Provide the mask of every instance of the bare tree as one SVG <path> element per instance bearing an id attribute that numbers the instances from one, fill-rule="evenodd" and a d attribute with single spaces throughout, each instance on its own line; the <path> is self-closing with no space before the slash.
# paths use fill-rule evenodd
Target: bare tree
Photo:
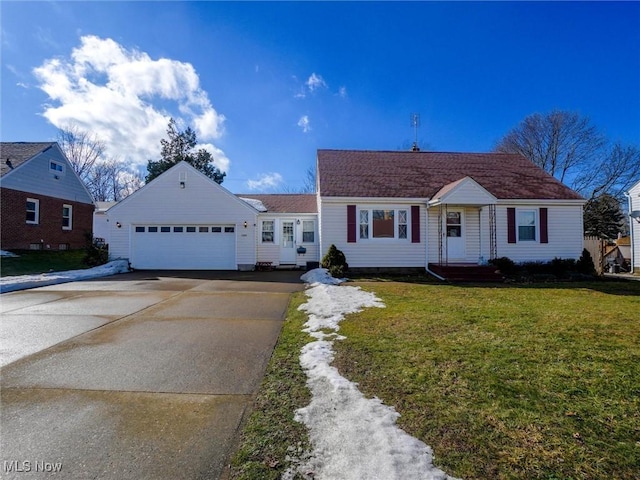
<path id="1" fill-rule="evenodd" d="M 543 169 L 563 182 L 573 178 L 587 165 L 591 165 L 594 160 L 601 156 L 606 140 L 590 122 L 588 118 L 582 117 L 576 113 L 555 110 L 545 115 L 536 113 L 525 118 L 520 124 L 505 135 L 496 146 L 495 151 L 521 154 Z"/>
<path id="2" fill-rule="evenodd" d="M 105 153 L 105 143 L 94 134 L 82 130 L 76 125 L 70 125 L 60 130 L 58 134 L 58 143 L 70 162 L 74 170 L 85 184 L 95 201 L 119 201 L 135 191 L 144 184 L 142 175 L 132 170 L 121 161 L 115 158 L 107 157 Z"/>
<path id="3" fill-rule="evenodd" d="M 627 146 L 617 143 L 611 146 L 605 136 L 587 119 L 576 113 L 555 110 L 544 115 L 536 113 L 527 117 L 500 140 L 495 148 L 497 152 L 519 153 L 587 198 L 594 198 L 603 194 L 608 194 L 618 198 L 640 175 L 640 150 L 634 146 Z"/>
<path id="4" fill-rule="evenodd" d="M 86 183 L 95 165 L 104 157 L 105 147 L 104 142 L 98 139 L 96 135 L 82 130 L 74 123 L 60 129 L 57 136 L 58 143 L 70 162 L 74 170 L 82 180 Z"/>
<path id="5" fill-rule="evenodd" d="M 301 186 L 295 186 L 287 185 L 283 186 L 278 190 L 282 193 L 289 194 L 295 194 L 316 193 L 316 170 L 314 166 L 310 166 L 306 169 L 304 178 Z"/>
<path id="6" fill-rule="evenodd" d="M 604 194 L 612 196 L 620 200 L 625 192 L 640 178 L 640 149 L 635 146 L 625 146 L 618 142 L 606 151 L 600 164 L 584 170 L 575 180 L 575 188 L 589 198 L 595 198 Z"/>

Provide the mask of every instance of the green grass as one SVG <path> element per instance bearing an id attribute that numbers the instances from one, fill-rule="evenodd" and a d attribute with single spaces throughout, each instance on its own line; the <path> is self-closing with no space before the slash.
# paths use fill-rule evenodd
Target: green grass
<path id="1" fill-rule="evenodd" d="M 389 282 L 361 282 L 362 287 L 376 293 L 387 305 L 386 310 L 370 309 L 350 317 L 341 324 L 341 332 L 348 339 L 336 343 L 336 365 L 344 376 L 358 383 L 365 396 L 377 396 L 400 412 L 400 426 L 433 447 L 436 464 L 451 474 L 466 479 L 636 479 L 640 468 L 640 282 L 547 285 L 524 287 L 451 286 Z"/>
<path id="2" fill-rule="evenodd" d="M 230 479 L 263 480 L 279 479 L 287 467 L 286 456 L 301 453 L 309 447 L 305 426 L 293 420 L 295 410 L 307 405 L 310 401 L 310 395 L 306 385 L 306 377 L 299 364 L 300 349 L 312 339 L 301 331 L 308 317 L 296 308 L 307 300 L 303 291 L 293 294 L 282 331 L 255 402 L 254 409 L 243 429 L 241 443 L 231 462 Z M 293 453 L 290 448 L 298 450 Z"/>
<path id="3" fill-rule="evenodd" d="M 89 268 L 82 262 L 86 252 L 82 249 L 78 250 L 54 251 L 14 251 L 20 257 L 3 257 L 0 261 L 0 268 L 1 276 L 9 276 L 33 274 L 38 274 L 53 271 L 63 271 Z"/>
<path id="4" fill-rule="evenodd" d="M 640 282 L 563 283 L 525 286 L 454 286 L 398 279 L 354 282 L 375 293 L 387 304 L 385 309 L 369 309 L 346 318 L 339 332 L 348 338 L 335 344 L 335 365 L 369 397 L 377 396 L 400 412 L 399 426 L 434 448 L 436 466 L 465 480 L 480 479 L 637 479 L 640 466 Z M 294 411 L 310 402 L 304 375 L 299 366 L 299 351 L 310 338 L 299 331 L 307 318 L 296 308 L 306 300 L 301 293 L 294 295 L 282 333 L 251 416 L 244 429 L 243 442 L 233 461 L 232 478 L 258 480 L 279 478 L 286 465 L 287 448 L 307 445 L 305 428 L 293 420 Z"/>

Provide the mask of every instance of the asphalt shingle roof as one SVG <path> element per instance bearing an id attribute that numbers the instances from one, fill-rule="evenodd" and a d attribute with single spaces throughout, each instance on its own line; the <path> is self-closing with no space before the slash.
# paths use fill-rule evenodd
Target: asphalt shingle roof
<path id="1" fill-rule="evenodd" d="M 39 153 L 50 147 L 55 142 L 0 142 L 0 176 L 3 176 L 11 170 L 6 161 L 9 159 L 14 169 L 30 159 Z"/>
<path id="2" fill-rule="evenodd" d="M 330 197 L 432 198 L 442 187 L 469 176 L 498 199 L 583 199 L 577 193 L 520 155 L 500 153 L 462 153 L 394 151 L 330 150 L 318 150 L 318 172 L 320 195 Z"/>
<path id="3" fill-rule="evenodd" d="M 274 213 L 317 213 L 317 202 L 315 194 L 239 194 L 238 197 L 258 200 L 262 202 L 269 212 Z"/>

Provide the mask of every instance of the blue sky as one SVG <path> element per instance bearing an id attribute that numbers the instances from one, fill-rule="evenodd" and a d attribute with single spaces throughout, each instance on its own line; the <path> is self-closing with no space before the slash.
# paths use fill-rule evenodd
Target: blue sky
<path id="1" fill-rule="evenodd" d="M 54 141 L 59 127 L 72 122 L 108 141 L 109 153 L 135 168 L 144 168 L 147 158 L 157 158 L 169 115 L 197 131 L 199 140 L 228 172 L 224 185 L 233 192 L 282 191 L 300 186 L 318 148 L 409 149 L 414 138 L 409 115 L 420 113 L 419 144 L 423 150 L 452 151 L 491 151 L 497 140 L 529 114 L 561 109 L 584 114 L 612 140 L 640 146 L 640 3 L 636 2 L 246 2 L 0 2 L 2 44 L 0 133 L 3 141 Z"/>

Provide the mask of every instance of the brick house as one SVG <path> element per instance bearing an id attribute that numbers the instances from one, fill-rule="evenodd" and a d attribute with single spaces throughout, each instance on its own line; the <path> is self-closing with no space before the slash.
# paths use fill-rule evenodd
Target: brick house
<path id="1" fill-rule="evenodd" d="M 92 220 L 94 208 L 93 199 L 56 142 L 1 142 L 0 147 L 0 156 L 1 248 L 5 250 L 22 249 L 42 249 L 61 250 L 82 248 L 85 243 L 85 234 L 92 231 Z"/>

